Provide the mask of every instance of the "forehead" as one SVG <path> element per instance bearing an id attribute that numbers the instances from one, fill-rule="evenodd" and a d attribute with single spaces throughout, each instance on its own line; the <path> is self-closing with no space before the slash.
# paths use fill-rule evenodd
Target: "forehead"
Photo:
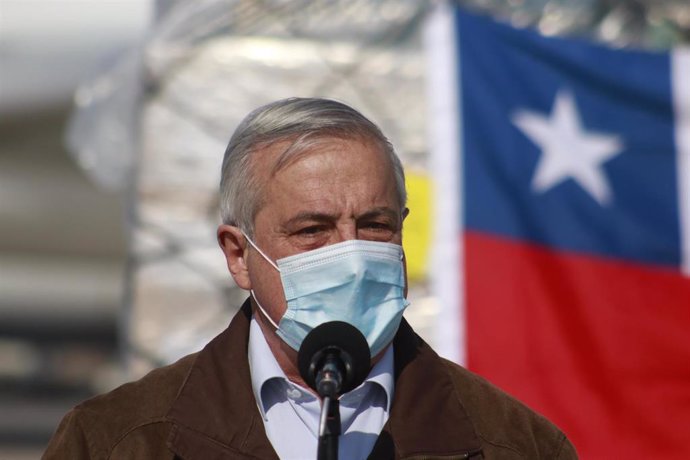
<path id="1" fill-rule="evenodd" d="M 366 191 L 371 195 L 379 195 L 381 199 L 395 198 L 397 203 L 397 190 L 395 176 L 391 162 L 383 148 L 376 141 L 360 138 L 321 137 L 297 142 L 292 139 L 275 143 L 256 151 L 253 164 L 254 169 L 253 173 L 260 191 L 260 202 L 258 208 L 264 207 L 266 201 L 284 198 L 283 193 L 291 194 L 292 189 L 313 189 L 312 198 L 319 194 L 347 196 L 359 196 Z"/>
<path id="2" fill-rule="evenodd" d="M 258 146 L 253 151 L 251 165 L 253 175 L 262 182 L 274 176 L 291 165 L 308 157 L 317 156 L 321 153 L 334 151 L 339 153 L 338 158 L 344 162 L 384 163 L 386 168 L 392 171 L 393 167 L 380 140 L 358 135 L 347 136 L 323 135 L 292 137 Z M 355 151 L 358 155 L 352 155 Z"/>

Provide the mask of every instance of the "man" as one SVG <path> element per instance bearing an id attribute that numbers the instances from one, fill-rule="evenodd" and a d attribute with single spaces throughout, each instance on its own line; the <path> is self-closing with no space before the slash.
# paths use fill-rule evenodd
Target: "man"
<path id="1" fill-rule="evenodd" d="M 403 169 L 391 145 L 375 125 L 347 105 L 323 99 L 284 99 L 255 110 L 239 125 L 226 150 L 221 181 L 222 223 L 217 236 L 235 283 L 251 294 L 228 328 L 200 352 L 74 408 L 64 419 L 46 451 L 45 458 L 181 458 L 185 459 L 238 458 L 316 458 L 320 399 L 304 384 L 297 367 L 297 351 L 308 332 L 325 321 L 348 321 L 362 332 L 372 353 L 371 370 L 363 384 L 340 397 L 342 424 L 339 458 L 527 458 L 568 459 L 577 457 L 571 444 L 555 426 L 477 376 L 437 356 L 401 317 L 407 304 L 401 227 L 407 213 Z"/>

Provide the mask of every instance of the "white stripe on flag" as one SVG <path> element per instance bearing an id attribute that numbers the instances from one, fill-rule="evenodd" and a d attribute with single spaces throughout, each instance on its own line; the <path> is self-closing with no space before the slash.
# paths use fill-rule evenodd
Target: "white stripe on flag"
<path id="1" fill-rule="evenodd" d="M 431 257 L 432 275 L 432 289 L 438 300 L 439 307 L 434 330 L 434 346 L 439 354 L 453 361 L 464 364 L 466 360 L 464 297 L 464 280 L 462 264 L 461 224 L 462 212 L 460 161 L 460 128 L 458 104 L 459 82 L 456 59 L 456 42 L 454 14 L 447 2 L 440 2 L 428 18 L 424 33 L 427 62 L 427 92 L 429 104 L 429 123 L 428 132 L 431 154 L 431 169 L 434 191 L 433 233 L 434 241 Z"/>
<path id="2" fill-rule="evenodd" d="M 690 48 L 680 48 L 674 50 L 671 56 L 672 84 L 674 104 L 675 126 L 675 139 L 677 154 L 677 171 L 679 206 L 679 213 L 681 248 L 681 270 L 686 276 L 690 276 Z"/>

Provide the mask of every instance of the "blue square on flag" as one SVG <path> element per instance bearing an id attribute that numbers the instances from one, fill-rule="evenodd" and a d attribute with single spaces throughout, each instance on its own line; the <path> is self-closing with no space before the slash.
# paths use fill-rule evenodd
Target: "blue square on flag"
<path id="1" fill-rule="evenodd" d="M 518 30 L 484 18 L 458 12 L 461 86 L 467 90 L 462 95 L 465 178 L 465 228 L 532 242 L 560 249 L 620 259 L 678 267 L 681 256 L 677 194 L 678 194 L 669 54 L 607 49 L 587 42 L 543 37 L 535 32 Z"/>

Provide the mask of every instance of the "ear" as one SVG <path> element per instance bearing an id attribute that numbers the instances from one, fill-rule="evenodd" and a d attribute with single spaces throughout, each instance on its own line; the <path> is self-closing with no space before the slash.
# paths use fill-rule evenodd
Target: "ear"
<path id="1" fill-rule="evenodd" d="M 241 288 L 247 290 L 251 289 L 251 284 L 247 267 L 246 260 L 247 243 L 246 239 L 238 227 L 225 224 L 218 226 L 217 235 L 218 242 L 225 256 L 228 269 L 237 285 Z"/>

